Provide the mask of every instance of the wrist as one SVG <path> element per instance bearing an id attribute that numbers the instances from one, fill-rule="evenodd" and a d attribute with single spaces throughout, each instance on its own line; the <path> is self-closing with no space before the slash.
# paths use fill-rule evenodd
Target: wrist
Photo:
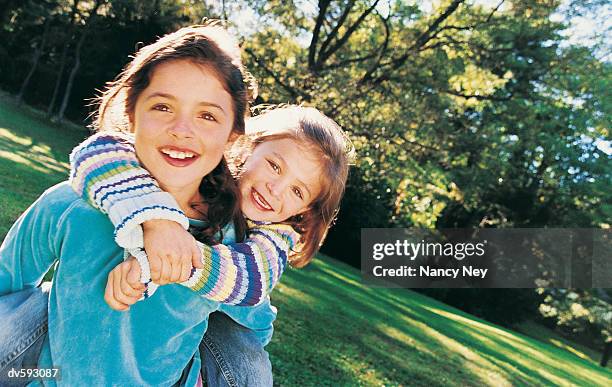
<path id="1" fill-rule="evenodd" d="M 146 231 L 154 228 L 163 227 L 178 227 L 182 229 L 184 229 L 183 228 L 180 223 L 177 222 L 173 220 L 165 219 L 151 219 L 144 221 L 142 224 L 143 230 Z"/>

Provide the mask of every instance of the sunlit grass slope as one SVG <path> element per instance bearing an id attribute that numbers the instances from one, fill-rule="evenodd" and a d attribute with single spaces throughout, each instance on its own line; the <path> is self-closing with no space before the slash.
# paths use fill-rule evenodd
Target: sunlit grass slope
<path id="1" fill-rule="evenodd" d="M 527 321 L 520 324 L 516 327 L 517 331 L 530 337 L 535 338 L 543 342 L 548 343 L 567 351 L 583 359 L 599 364 L 602 357 L 602 353 L 586 346 L 575 342 L 569 343 L 558 333 L 544 326 L 531 321 Z M 608 362 L 607 366 L 612 372 L 612 362 Z"/>
<path id="2" fill-rule="evenodd" d="M 68 174 L 68 155 L 71 149 L 81 140 L 86 137 L 88 132 L 83 128 L 71 124 L 57 125 L 52 124 L 41 114 L 26 107 L 20 108 L 16 107 L 9 97 L 0 94 L 0 235 L 2 239 L 10 227 L 24 209 L 28 206 L 48 187 L 67 178 Z"/>
<path id="3" fill-rule="evenodd" d="M 361 284 L 359 273 L 354 269 L 330 259 L 318 260 L 303 270 L 289 270 L 273 294 L 273 303 L 280 309 L 274 338 L 269 346 L 277 385 L 388 385 L 421 386 L 440 385 L 581 385 L 609 385 L 612 373 L 599 367 L 591 360 L 572 351 L 572 344 L 557 338 L 554 346 L 487 323 L 412 291 L 397 289 L 369 289 Z M 2 238 L 15 219 L 44 189 L 67 177 L 67 154 L 87 133 L 83 130 L 49 124 L 42 116 L 27 109 L 20 109 L 0 95 L 0 234 Z"/>
<path id="4" fill-rule="evenodd" d="M 272 300 L 279 310 L 275 336 L 269 347 L 272 356 L 276 380 L 287 385 L 401 385 L 407 386 L 458 385 L 522 386 L 557 385 L 602 386 L 611 385 L 612 373 L 589 359 L 572 353 L 572 343 L 564 342 L 560 348 L 500 327 L 482 320 L 412 291 L 401 289 L 372 289 L 361 284 L 359 271 L 332 259 L 319 260 L 304 269 L 288 271 L 272 296 Z"/>

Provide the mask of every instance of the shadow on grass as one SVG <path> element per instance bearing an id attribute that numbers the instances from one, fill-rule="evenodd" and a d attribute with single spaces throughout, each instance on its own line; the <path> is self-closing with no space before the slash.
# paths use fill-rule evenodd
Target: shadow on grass
<path id="1" fill-rule="evenodd" d="M 68 154 L 76 144 L 89 135 L 89 131 L 82 127 L 69 122 L 61 123 L 51 123 L 41 112 L 35 111 L 26 106 L 18 106 L 9 98 L 0 95 L 0 141 L 0 149 L 9 150 L 17 150 L 25 153 L 27 160 L 29 155 L 43 155 L 60 164 L 68 161 Z"/>
<path id="2" fill-rule="evenodd" d="M 444 385 L 453 381 L 468 385 L 480 385 L 483 381 L 476 375 L 463 369 L 458 359 L 449 359 L 432 350 L 427 352 L 426 348 L 439 348 L 440 344 L 429 336 L 420 334 L 415 341 L 423 350 L 380 331 L 383 324 L 405 332 L 404 315 L 389 308 L 394 305 L 382 300 L 371 300 L 362 295 L 355 295 L 336 280 L 327 283 L 327 277 L 313 268 L 305 271 L 292 271 L 284 280 L 283 288 L 310 285 L 305 291 L 317 300 L 314 304 L 306 300 L 284 296 L 285 291 L 274 294 L 274 302 L 279 305 L 281 318 L 278 323 L 278 332 L 282 332 L 272 343 L 279 343 L 271 349 L 274 358 L 294 361 L 294 352 L 301 352 L 300 356 L 306 364 L 296 372 L 295 366 L 286 368 L 276 366 L 283 361 L 275 362 L 275 375 L 280 373 L 284 382 L 314 385 L 318 383 L 338 385 L 374 384 Z M 300 320 L 291 318 L 293 314 L 300 315 Z M 446 368 L 445 372 L 439 373 L 440 368 Z"/>
<path id="3" fill-rule="evenodd" d="M 88 134 L 86 130 L 75 130 L 74 124 L 68 124 L 64 127 L 51 124 L 39 114 L 35 114 L 26 107 L 17 107 L 11 100 L 0 95 L 0 177 L 0 195 L 1 199 L 0 208 L 0 235 L 2 239 L 10 227 L 21 213 L 47 188 L 67 178 L 68 174 L 68 155 L 71 149 Z"/>
<path id="4" fill-rule="evenodd" d="M 45 174 L 67 174 L 69 166 L 67 162 L 68 156 L 66 153 L 59 159 L 64 161 L 58 161 L 58 157 L 54 155 L 50 148 L 47 144 L 34 141 L 29 138 L 18 137 L 9 138 L 8 131 L 4 128 L 0 127 L 0 158 L 20 164 L 37 172 Z M 18 140 L 24 140 L 29 141 L 25 143 Z"/>
<path id="5" fill-rule="evenodd" d="M 285 275 L 279 290 L 273 296 L 273 300 L 279 307 L 278 335 L 271 346 L 276 373 L 280 372 L 285 382 L 305 383 L 317 381 L 338 384 L 375 384 L 446 385 L 451 383 L 465 385 L 537 385 L 582 384 L 604 385 L 611 375 L 596 365 L 551 346 L 498 327 L 451 308 L 421 295 L 400 289 L 371 289 L 360 284 L 360 277 L 355 271 L 338 264 L 320 261 L 301 271 L 292 270 Z M 300 374 L 294 367 L 280 367 L 276 364 L 294 357 L 296 353 L 307 360 Z"/>

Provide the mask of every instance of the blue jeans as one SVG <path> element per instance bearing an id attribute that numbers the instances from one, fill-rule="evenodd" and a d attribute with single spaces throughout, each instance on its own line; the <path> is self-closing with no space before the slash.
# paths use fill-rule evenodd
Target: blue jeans
<path id="1" fill-rule="evenodd" d="M 38 287 L 27 289 L 0 297 L 0 386 L 23 386 L 30 382 L 32 378 L 9 378 L 9 371 L 36 367 L 38 360 L 47 331 L 47 318 L 48 292 Z"/>
<path id="2" fill-rule="evenodd" d="M 253 331 L 238 324 L 221 312 L 216 312 L 210 315 L 208 329 L 199 347 L 202 361 L 202 375 L 208 386 L 272 386 L 271 364 L 267 353 Z M 32 288 L 0 297 L 0 386 L 24 386 L 32 379 L 8 379 L 9 370 L 36 366 L 47 331 L 47 317 L 48 293 L 40 288 Z"/>
<path id="3" fill-rule="evenodd" d="M 208 327 L 203 340 L 200 344 L 200 353 L 202 360 L 202 365 L 203 380 L 207 381 L 207 386 L 272 386 L 272 369 L 268 354 L 262 346 L 261 342 L 253 331 L 240 325 L 222 312 L 214 312 L 209 317 Z"/>

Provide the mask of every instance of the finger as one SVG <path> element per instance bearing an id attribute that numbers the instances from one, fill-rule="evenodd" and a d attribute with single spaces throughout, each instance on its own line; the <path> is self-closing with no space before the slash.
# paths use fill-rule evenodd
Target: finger
<path id="1" fill-rule="evenodd" d="M 179 280 L 180 282 L 184 282 L 188 280 L 190 276 L 192 268 L 191 263 L 190 261 L 185 261 L 182 266 L 181 269 L 181 275 Z"/>
<path id="2" fill-rule="evenodd" d="M 157 283 L 160 279 L 162 273 L 162 269 L 163 263 L 160 257 L 156 255 L 150 255 L 148 256 L 151 275 L 151 279 Z"/>
<path id="3" fill-rule="evenodd" d="M 141 274 L 141 270 L 138 261 L 135 260 L 131 261 L 131 266 L 127 276 L 127 281 L 131 287 L 141 292 L 144 291 L 145 287 L 140 281 Z"/>
<path id="4" fill-rule="evenodd" d="M 196 246 L 194 246 L 191 253 L 192 255 L 192 263 L 193 267 L 200 269 L 204 267 L 202 259 L 202 253 L 200 249 Z"/>
<path id="5" fill-rule="evenodd" d="M 166 259 L 162 259 L 162 264 L 160 278 L 158 282 L 161 286 L 162 285 L 168 284 L 171 277 L 171 270 L 172 272 L 170 257 L 166 255 Z"/>
<path id="6" fill-rule="evenodd" d="M 129 309 L 128 305 L 121 303 L 115 299 L 114 294 L 114 275 L 112 270 L 108 278 L 104 298 L 106 303 L 108 304 L 110 308 L 115 310 L 122 311 Z"/>
<path id="7" fill-rule="evenodd" d="M 124 304 L 129 305 L 134 304 L 131 301 L 132 297 L 125 293 L 123 287 L 127 281 L 126 280 L 127 272 L 129 271 L 130 265 L 126 263 L 122 263 L 115 269 L 118 270 L 114 279 L 113 287 L 114 295 L 115 299 Z"/>
<path id="8" fill-rule="evenodd" d="M 136 302 L 140 297 L 142 293 L 139 289 L 137 289 L 130 284 L 128 279 L 129 271 L 123 277 L 120 282 L 120 285 L 123 295 L 127 296 L 124 302 L 130 305 Z M 127 269 L 131 271 L 131 266 Z"/>
<path id="9" fill-rule="evenodd" d="M 173 260 L 171 267 L 171 272 L 169 282 L 174 283 L 179 282 L 179 281 L 181 277 L 183 262 L 182 258 L 178 258 L 180 259 Z"/>

